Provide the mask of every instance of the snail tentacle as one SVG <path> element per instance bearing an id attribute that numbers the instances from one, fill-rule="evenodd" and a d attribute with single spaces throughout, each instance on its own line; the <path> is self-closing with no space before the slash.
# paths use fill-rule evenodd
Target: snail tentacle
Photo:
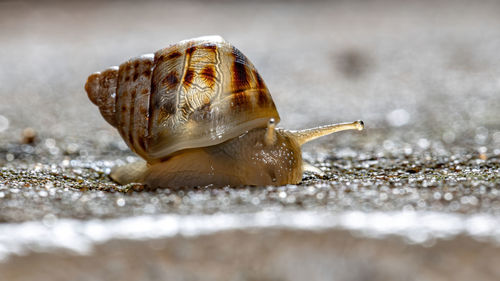
<path id="1" fill-rule="evenodd" d="M 363 121 L 359 120 L 351 123 L 343 123 L 327 125 L 308 129 L 300 130 L 292 130 L 288 131 L 300 145 L 302 145 L 317 138 L 331 134 L 336 132 L 348 130 L 364 130 L 364 125 Z"/>
<path id="2" fill-rule="evenodd" d="M 264 143 L 268 146 L 274 145 L 274 144 L 276 141 L 276 130 L 275 132 L 276 123 L 274 118 L 270 118 L 268 122 L 268 123 L 264 140 Z"/>

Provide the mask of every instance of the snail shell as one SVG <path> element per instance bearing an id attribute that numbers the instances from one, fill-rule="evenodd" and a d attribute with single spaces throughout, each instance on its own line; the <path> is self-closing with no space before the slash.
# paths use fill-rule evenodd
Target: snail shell
<path id="1" fill-rule="evenodd" d="M 120 65 L 90 76 L 85 87 L 91 101 L 99 107 L 101 113 L 107 122 L 118 129 L 122 137 L 131 149 L 148 161 L 158 160 L 184 149 L 214 145 L 224 142 L 254 128 L 265 127 L 269 119 L 274 118 L 278 123 L 280 118 L 268 89 L 252 63 L 236 48 L 217 35 L 186 40 L 158 51 L 153 55 L 144 55 L 130 60 Z"/>
<path id="2" fill-rule="evenodd" d="M 303 170 L 321 171 L 302 162 L 300 145 L 311 140 L 337 131 L 364 128 L 361 120 L 351 123 L 337 124 L 296 131 L 275 128 L 280 118 L 268 89 L 253 65 L 241 52 L 218 36 L 207 36 L 183 41 L 151 54 L 134 58 L 120 65 L 89 76 L 85 88 L 91 101 L 96 104 L 105 120 L 117 129 L 128 146 L 145 160 L 116 168 L 111 173 L 111 178 L 122 184 L 133 182 L 144 183 L 152 187 L 174 187 L 210 185 L 217 186 L 232 185 L 280 185 L 301 182 Z"/>

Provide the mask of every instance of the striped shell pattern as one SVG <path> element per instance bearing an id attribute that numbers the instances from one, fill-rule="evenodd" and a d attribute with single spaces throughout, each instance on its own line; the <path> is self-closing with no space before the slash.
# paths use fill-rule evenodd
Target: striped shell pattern
<path id="1" fill-rule="evenodd" d="M 183 41 L 158 51 L 154 54 L 134 58 L 120 65 L 89 76 L 85 88 L 91 101 L 99 107 L 101 113 L 107 122 L 116 127 L 129 147 L 149 162 L 159 161 L 180 150 L 218 144 L 242 134 L 254 128 L 265 127 L 269 119 L 273 118 L 279 123 L 279 115 L 267 87 L 251 62 L 237 49 L 218 36 L 208 36 Z"/>

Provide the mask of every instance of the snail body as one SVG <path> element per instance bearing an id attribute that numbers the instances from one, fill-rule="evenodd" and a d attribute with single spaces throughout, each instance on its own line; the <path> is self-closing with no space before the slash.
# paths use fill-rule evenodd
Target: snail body
<path id="1" fill-rule="evenodd" d="M 117 128 L 127 145 L 144 160 L 113 169 L 110 177 L 121 184 L 136 182 L 153 187 L 163 187 L 265 185 L 297 184 L 301 181 L 304 168 L 300 147 L 305 142 L 336 131 L 363 128 L 362 121 L 325 126 L 307 130 L 293 131 L 275 128 L 280 118 L 268 89 L 252 63 L 237 49 L 217 35 L 185 40 L 158 51 L 153 55 L 144 55 L 130 60 L 120 65 L 89 76 L 85 88 L 91 101 L 98 106 L 103 117 L 108 123 Z"/>

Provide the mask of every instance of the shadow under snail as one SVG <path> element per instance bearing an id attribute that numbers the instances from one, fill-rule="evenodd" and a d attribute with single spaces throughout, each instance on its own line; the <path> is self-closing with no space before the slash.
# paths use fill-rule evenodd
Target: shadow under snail
<path id="1" fill-rule="evenodd" d="M 85 88 L 90 100 L 97 105 L 104 119 L 118 130 L 124 140 L 131 149 L 145 160 L 114 168 L 109 176 L 120 184 L 141 183 L 151 187 L 164 187 L 169 188 L 199 186 L 230 186 L 251 185 L 258 186 L 296 184 L 302 181 L 303 170 L 319 170 L 302 161 L 301 145 L 316 138 L 338 131 L 355 129 L 363 130 L 363 122 L 342 123 L 295 131 L 276 128 L 280 118 L 268 89 L 252 63 L 237 49 L 219 36 L 207 36 L 182 41 L 151 54 L 131 59 L 120 65 L 88 76 Z"/>

